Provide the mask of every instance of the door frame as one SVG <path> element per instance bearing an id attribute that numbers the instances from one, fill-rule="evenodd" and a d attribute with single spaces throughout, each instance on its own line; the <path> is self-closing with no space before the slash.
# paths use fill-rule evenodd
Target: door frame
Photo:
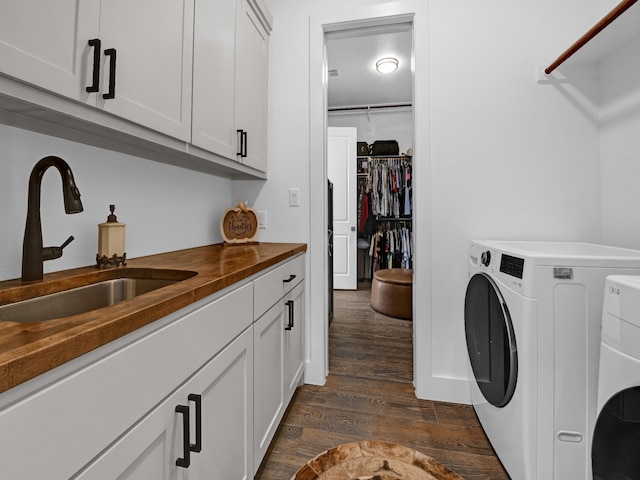
<path id="1" fill-rule="evenodd" d="M 309 222 L 310 316 L 307 343 L 307 364 L 304 382 L 323 386 L 328 372 L 328 293 L 327 288 L 328 262 L 325 254 L 327 221 L 326 202 L 327 162 L 326 158 L 328 69 L 325 41 L 325 34 L 332 31 L 398 23 L 411 23 L 413 32 L 413 54 L 412 58 L 413 84 L 413 112 L 414 158 L 421 158 L 413 168 L 414 188 L 413 230 L 414 236 L 414 291 L 421 292 L 413 297 L 414 384 L 418 398 L 426 398 L 433 383 L 431 352 L 432 332 L 431 299 L 432 295 L 431 240 L 430 162 L 429 67 L 428 3 L 423 0 L 405 0 L 373 5 L 364 5 L 359 8 L 334 12 L 310 17 L 309 30 L 309 101 L 309 147 L 309 191 L 311 199 L 319 199 L 310 203 L 310 218 L 323 218 L 325 222 Z"/>

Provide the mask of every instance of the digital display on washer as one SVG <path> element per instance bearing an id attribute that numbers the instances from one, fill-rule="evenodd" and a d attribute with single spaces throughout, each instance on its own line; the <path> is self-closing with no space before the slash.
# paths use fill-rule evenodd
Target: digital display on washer
<path id="1" fill-rule="evenodd" d="M 509 275 L 522 279 L 523 275 L 524 259 L 504 254 L 501 255 L 500 271 Z"/>

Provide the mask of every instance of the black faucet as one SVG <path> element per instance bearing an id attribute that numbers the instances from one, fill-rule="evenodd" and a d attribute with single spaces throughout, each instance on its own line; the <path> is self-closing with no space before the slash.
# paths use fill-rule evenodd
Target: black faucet
<path id="1" fill-rule="evenodd" d="M 43 280 L 43 261 L 62 257 L 63 249 L 75 238 L 71 235 L 60 247 L 43 247 L 40 207 L 42 177 L 47 169 L 52 166 L 57 168 L 62 178 L 62 183 L 65 212 L 69 214 L 79 213 L 84 210 L 80 199 L 80 193 L 77 187 L 70 167 L 63 159 L 53 156 L 47 156 L 39 161 L 34 167 L 30 175 L 28 191 L 28 207 L 23 246 L 22 269 L 22 281 Z"/>

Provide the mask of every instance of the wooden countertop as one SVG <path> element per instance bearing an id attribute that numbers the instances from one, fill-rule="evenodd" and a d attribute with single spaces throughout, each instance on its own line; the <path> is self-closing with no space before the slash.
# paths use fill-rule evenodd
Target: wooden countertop
<path id="1" fill-rule="evenodd" d="M 14 322 L 0 321 L 0 393 L 146 325 L 299 253 L 306 252 L 306 244 L 259 243 L 248 245 L 227 245 L 217 244 L 127 260 L 126 269 L 147 268 L 196 271 L 195 276 L 123 302 L 86 313 L 64 318 L 37 322 Z M 66 289 L 90 283 L 86 280 L 115 270 L 99 270 L 94 267 L 85 267 L 47 274 L 41 282 L 22 282 L 18 279 L 0 282 L 0 304 L 9 303 L 20 300 L 26 284 L 40 295 L 56 291 L 61 283 Z"/>

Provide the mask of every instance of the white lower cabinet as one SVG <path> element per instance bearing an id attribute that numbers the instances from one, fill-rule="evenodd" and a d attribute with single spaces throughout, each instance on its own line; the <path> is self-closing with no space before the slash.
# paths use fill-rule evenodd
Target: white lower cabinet
<path id="1" fill-rule="evenodd" d="M 31 480 L 36 479 L 65 480 L 74 477 L 133 428 L 168 397 L 179 391 L 212 359 L 243 332 L 250 330 L 253 320 L 253 282 L 248 282 L 226 293 L 202 300 L 153 324 L 104 346 L 101 350 L 76 359 L 65 365 L 66 373 L 50 372 L 30 384 L 21 385 L 0 395 L 0 479 Z M 156 437 L 168 446 L 176 435 L 167 433 Z M 157 455 L 160 450 L 147 443 L 147 455 Z M 200 393 L 206 390 L 202 387 L 189 393 Z M 149 466 L 149 462 L 139 462 L 141 468 Z M 148 429 L 161 420 L 151 420 Z M 101 478 L 118 478 L 115 474 Z M 179 402 L 188 402 L 185 396 Z"/>
<path id="2" fill-rule="evenodd" d="M 165 480 L 172 479 L 203 479 L 218 478 L 228 480 L 245 480 L 253 477 L 252 447 L 253 415 L 253 379 L 252 332 L 250 327 L 213 359 L 178 391 L 164 401 L 112 446 L 79 476 L 78 480 L 117 478 L 122 480 L 133 479 Z"/>
<path id="3" fill-rule="evenodd" d="M 304 369 L 304 286 L 305 256 L 301 255 L 273 269 L 254 281 L 254 315 L 258 317 L 254 325 L 254 474 L 263 459 L 297 387 L 301 382 Z M 261 313 L 268 307 L 267 313 Z"/>
<path id="4" fill-rule="evenodd" d="M 15 480 L 119 479 L 178 480 L 212 479 L 237 480 L 253 478 L 296 388 L 302 379 L 304 362 L 304 254 L 275 266 L 266 273 L 247 280 L 170 315 L 0 395 L 0 477 Z"/>

